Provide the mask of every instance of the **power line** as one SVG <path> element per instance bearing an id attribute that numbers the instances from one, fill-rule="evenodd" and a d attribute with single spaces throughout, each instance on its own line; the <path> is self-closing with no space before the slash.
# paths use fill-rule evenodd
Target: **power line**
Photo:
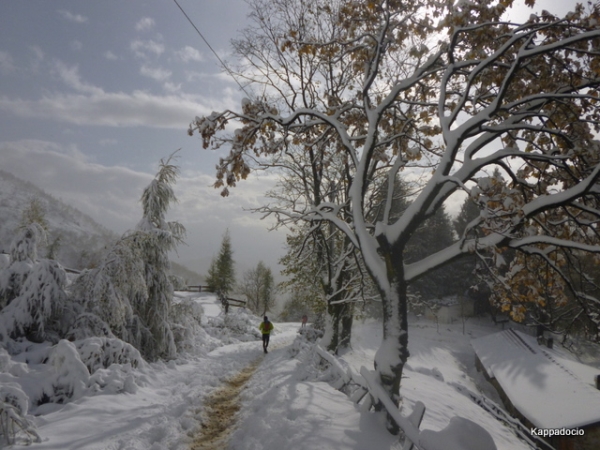
<path id="1" fill-rule="evenodd" d="M 250 96 L 239 82 L 235 76 L 230 70 L 227 66 L 222 60 L 210 44 L 197 27 L 181 6 L 177 0 L 174 0 L 175 3 L 180 10 L 202 39 L 218 60 L 225 69 L 244 93 L 249 97 Z"/>

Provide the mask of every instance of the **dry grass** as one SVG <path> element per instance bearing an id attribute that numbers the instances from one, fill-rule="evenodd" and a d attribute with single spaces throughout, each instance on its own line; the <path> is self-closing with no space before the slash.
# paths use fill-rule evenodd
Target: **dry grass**
<path id="1" fill-rule="evenodd" d="M 244 388 L 246 383 L 254 373 L 261 360 L 257 360 L 245 368 L 233 377 L 225 382 L 224 386 L 212 393 L 206 401 L 201 428 L 196 436 L 190 450 L 221 450 L 226 448 L 227 439 L 232 431 L 235 423 L 235 415 L 240 410 L 239 395 Z"/>

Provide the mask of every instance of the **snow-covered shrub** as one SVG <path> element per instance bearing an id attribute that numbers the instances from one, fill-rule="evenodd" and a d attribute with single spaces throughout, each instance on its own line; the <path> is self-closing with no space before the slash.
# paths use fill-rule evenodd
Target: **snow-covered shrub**
<path id="1" fill-rule="evenodd" d="M 19 295 L 22 286 L 33 266 L 33 261 L 12 261 L 10 265 L 0 272 L 0 310 L 3 308 Z"/>
<path id="2" fill-rule="evenodd" d="M 8 404 L 12 406 L 17 414 L 23 417 L 27 414 L 29 399 L 27 395 L 17 383 L 9 383 L 3 382 L 0 386 L 0 403 Z"/>
<path id="3" fill-rule="evenodd" d="M 10 302 L 0 313 L 0 320 L 3 324 L 3 329 L 12 337 L 27 336 L 30 340 L 37 341 L 48 339 L 56 341 L 65 328 L 70 315 L 66 307 L 67 297 L 64 291 L 66 280 L 66 274 L 63 268 L 56 262 L 52 260 L 42 259 L 34 264 L 20 290 L 19 295 Z"/>
<path id="4" fill-rule="evenodd" d="M 324 333 L 322 330 L 316 329 L 312 327 L 305 327 L 300 329 L 298 333 L 305 339 L 309 342 L 315 342 L 319 339 L 323 337 Z"/>
<path id="5" fill-rule="evenodd" d="M 300 352 L 307 351 L 311 348 L 311 344 L 305 339 L 303 335 L 300 335 L 294 340 L 290 346 L 288 346 L 287 351 L 290 357 L 296 357 Z"/>
<path id="6" fill-rule="evenodd" d="M 41 439 L 37 432 L 34 424 L 18 411 L 20 410 L 10 403 L 2 401 L 2 394 L 0 391 L 0 443 L 4 442 L 8 445 L 16 444 L 19 437 L 22 433 L 24 436 L 24 443 L 29 444 L 32 442 L 40 443 Z"/>
<path id="7" fill-rule="evenodd" d="M 183 291 L 187 290 L 187 284 L 184 278 L 176 275 L 170 274 L 169 276 L 169 280 L 171 283 L 175 291 Z"/>
<path id="8" fill-rule="evenodd" d="M 260 339 L 261 335 L 258 329 L 258 321 L 256 317 L 247 313 L 243 310 L 236 310 L 225 315 L 209 318 L 206 330 L 209 334 L 222 340 L 227 344 L 234 343 L 240 341 L 251 341 Z"/>
<path id="9" fill-rule="evenodd" d="M 172 305 L 169 314 L 174 339 L 178 350 L 190 350 L 193 346 L 193 342 L 195 337 L 201 329 L 202 306 L 192 298 L 183 298 Z"/>
<path id="10" fill-rule="evenodd" d="M 22 431 L 28 443 L 32 441 L 39 442 L 39 438 L 32 423 L 26 417 L 28 412 L 29 398 L 26 393 L 22 390 L 20 385 L 14 382 L 15 377 L 23 375 L 28 371 L 23 363 L 14 363 L 6 350 L 0 347 L 0 443 L 12 444 L 16 442 L 17 435 Z"/>
<path id="11" fill-rule="evenodd" d="M 45 231 L 37 222 L 21 228 L 20 228 L 11 245 L 10 254 L 10 264 L 4 270 L 0 271 L 0 310 L 4 307 L 20 294 L 23 285 L 37 259 L 37 246 L 39 242 L 45 239 Z"/>
<path id="12" fill-rule="evenodd" d="M 97 336 L 113 338 L 114 335 L 107 323 L 94 314 L 90 313 L 83 313 L 78 315 L 65 337 L 69 340 L 74 341 L 82 340 L 90 337 Z"/>
<path id="13" fill-rule="evenodd" d="M 52 392 L 44 392 L 48 398 L 47 401 L 53 403 L 64 403 L 69 400 L 75 400 L 81 397 L 85 392 L 90 376 L 90 374 L 86 366 L 82 361 L 75 344 L 65 340 L 62 340 L 50 350 L 48 362 L 54 369 L 54 374 L 51 380 Z"/>
<path id="14" fill-rule="evenodd" d="M 144 364 L 144 361 L 139 351 L 131 345 L 117 338 L 97 337 L 93 337 L 74 342 L 81 359 L 90 373 L 94 373 L 99 369 L 107 369 L 113 364 L 127 364 L 135 368 Z"/>
<path id="15" fill-rule="evenodd" d="M 132 343 L 126 327 L 128 322 L 132 320 L 133 312 L 132 302 L 143 302 L 147 295 L 142 256 L 134 239 L 126 235 L 116 243 L 97 268 L 90 270 L 83 271 L 70 288 L 71 296 L 80 306 L 82 316 L 78 317 L 71 333 L 75 335 L 89 337 L 88 332 L 94 333 L 101 332 L 107 336 L 99 322 L 105 323 L 115 335 Z M 97 317 L 99 321 L 92 318 L 90 314 Z"/>
<path id="16" fill-rule="evenodd" d="M 137 387 L 131 364 L 114 364 L 106 368 L 101 368 L 95 371 L 90 377 L 88 383 L 88 389 L 93 392 L 98 392 L 102 391 L 105 394 L 129 393 L 134 394 L 137 392 Z"/>

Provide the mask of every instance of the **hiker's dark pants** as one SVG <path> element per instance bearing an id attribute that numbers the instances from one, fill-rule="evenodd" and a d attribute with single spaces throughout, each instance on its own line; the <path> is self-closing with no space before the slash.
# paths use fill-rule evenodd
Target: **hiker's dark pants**
<path id="1" fill-rule="evenodd" d="M 263 343 L 263 347 L 266 348 L 267 348 L 268 344 L 269 344 L 270 334 L 262 334 Z"/>

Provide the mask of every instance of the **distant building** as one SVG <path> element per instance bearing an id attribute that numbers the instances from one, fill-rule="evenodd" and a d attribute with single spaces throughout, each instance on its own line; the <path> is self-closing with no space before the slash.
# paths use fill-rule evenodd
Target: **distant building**
<path id="1" fill-rule="evenodd" d="M 477 367 L 485 373 L 486 377 L 497 389 L 508 411 L 529 427 L 536 430 L 551 429 L 581 430 L 584 435 L 544 437 L 556 450 L 600 450 L 600 391 L 596 385 L 596 376 L 600 375 L 600 370 L 577 362 L 565 351 L 559 348 L 551 348 L 538 344 L 536 338 L 514 330 L 505 330 L 500 332 L 472 340 L 477 359 Z"/>
<path id="2" fill-rule="evenodd" d="M 455 295 L 438 299 L 434 299 L 427 302 L 424 313 L 426 318 L 430 320 L 448 324 L 459 321 L 466 317 L 473 317 L 475 309 L 474 300 L 468 296 L 463 296 Z"/>

